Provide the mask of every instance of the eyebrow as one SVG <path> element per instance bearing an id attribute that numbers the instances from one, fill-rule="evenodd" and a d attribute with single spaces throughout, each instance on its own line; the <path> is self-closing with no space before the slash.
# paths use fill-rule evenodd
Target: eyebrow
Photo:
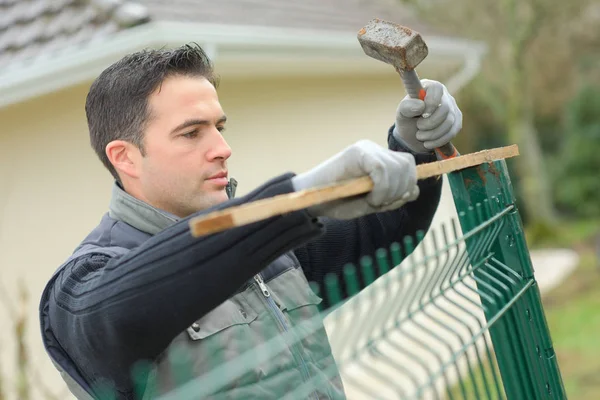
<path id="1" fill-rule="evenodd" d="M 198 125 L 210 125 L 211 121 L 209 120 L 193 118 L 194 119 L 189 119 L 185 121 L 176 127 L 171 131 L 171 135 L 172 134 L 179 131 L 191 126 Z M 227 116 L 223 115 L 217 122 L 216 124 L 225 123 L 227 120 Z"/>

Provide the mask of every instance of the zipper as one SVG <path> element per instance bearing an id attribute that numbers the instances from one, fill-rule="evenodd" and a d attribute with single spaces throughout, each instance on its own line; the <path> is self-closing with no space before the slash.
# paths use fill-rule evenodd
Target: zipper
<path id="1" fill-rule="evenodd" d="M 286 332 L 289 331 L 289 327 L 284 315 L 271 296 L 269 291 L 262 278 L 260 274 L 254 275 L 254 279 L 258 285 L 269 307 L 275 316 L 282 330 Z M 305 361 L 301 352 L 301 350 L 295 351 L 296 346 L 292 345 L 290 349 L 295 356 L 301 361 L 299 363 L 301 368 L 302 374 L 306 382 L 308 382 L 310 377 L 309 371 Z M 315 393 L 312 393 L 315 399 L 319 399 L 318 398 Z"/>

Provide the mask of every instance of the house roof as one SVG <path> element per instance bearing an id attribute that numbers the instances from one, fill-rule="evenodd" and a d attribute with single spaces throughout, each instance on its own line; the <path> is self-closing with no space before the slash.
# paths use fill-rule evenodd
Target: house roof
<path id="1" fill-rule="evenodd" d="M 150 16 L 147 8 L 142 5 L 128 2 L 111 0 L 0 0 L 0 68 L 14 61 L 26 60 L 47 53 L 58 52 L 62 49 L 92 41 L 105 37 L 120 30 L 148 21 Z"/>
<path id="2" fill-rule="evenodd" d="M 400 22 L 422 33 L 432 34 L 436 33 L 432 28 L 426 26 L 418 20 L 410 9 L 401 4 L 401 0 L 304 0 L 300 1 L 280 0 L 174 0 L 170 2 L 162 0 L 143 0 L 143 4 L 147 7 L 153 19 L 171 21 L 188 21 L 240 25 L 253 25 L 279 27 L 322 30 L 329 31 L 334 30 L 339 31 L 356 32 L 369 20 L 376 17 Z"/>
<path id="3" fill-rule="evenodd" d="M 0 107 L 18 102 L 93 79 L 108 65 L 127 54 L 148 47 L 178 46 L 187 42 L 197 42 L 205 48 L 221 73 L 229 77 L 286 76 L 297 74 L 307 75 L 385 73 L 394 69 L 365 56 L 356 39 L 357 31 L 373 17 L 402 23 L 421 33 L 430 47 L 430 54 L 422 65 L 446 64 L 450 60 L 466 65 L 457 77 L 457 88 L 477 73 L 480 59 L 486 51 L 484 44 L 450 36 L 422 24 L 397 0 L 141 0 L 135 2 L 126 0 L 0 0 Z"/>
<path id="4" fill-rule="evenodd" d="M 304 0 L 300 1 L 274 0 L 143 0 L 136 2 L 117 0 L 0 0 L 0 68 L 14 61 L 22 61 L 48 54 L 59 53 L 63 49 L 104 39 L 119 31 L 151 21 L 169 21 L 304 29 L 355 32 L 368 20 L 375 17 L 399 21 L 425 35 L 438 34 L 432 28 L 423 26 L 406 7 L 401 6 L 399 0 Z"/>

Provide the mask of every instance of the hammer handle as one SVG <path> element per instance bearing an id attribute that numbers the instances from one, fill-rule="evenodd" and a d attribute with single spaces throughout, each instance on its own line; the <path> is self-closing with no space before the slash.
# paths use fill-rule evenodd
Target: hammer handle
<path id="1" fill-rule="evenodd" d="M 397 69 L 400 75 L 409 96 L 412 98 L 424 100 L 426 93 L 415 70 L 407 70 Z M 458 151 L 456 149 L 451 143 L 448 143 L 434 150 L 438 160 L 453 158 L 459 155 Z"/>
<path id="2" fill-rule="evenodd" d="M 408 70 L 398 69 L 398 71 L 408 94 L 411 98 L 424 100 L 426 93 L 415 70 Z"/>

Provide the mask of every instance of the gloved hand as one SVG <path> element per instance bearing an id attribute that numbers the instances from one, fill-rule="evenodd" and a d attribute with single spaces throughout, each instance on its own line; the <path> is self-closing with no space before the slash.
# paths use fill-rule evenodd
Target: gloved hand
<path id="1" fill-rule="evenodd" d="M 337 183 L 343 181 L 368 175 L 373 181 L 374 185 L 371 192 L 310 207 L 306 210 L 313 216 L 324 216 L 339 219 L 351 219 L 378 212 L 386 211 L 398 208 L 407 202 L 416 200 L 419 195 L 419 189 L 417 185 L 416 168 L 414 156 L 408 153 L 393 151 L 382 147 L 371 141 L 361 140 L 310 170 L 292 178 L 293 187 L 297 191 Z"/>
<path id="2" fill-rule="evenodd" d="M 424 79 L 420 81 L 426 92 L 424 101 L 406 96 L 400 103 L 397 109 L 395 126 L 393 132 L 394 137 L 401 143 L 405 144 L 409 149 L 416 153 L 428 152 L 449 142 L 455 137 L 462 127 L 462 113 L 458 107 L 454 98 L 440 82 Z"/>

